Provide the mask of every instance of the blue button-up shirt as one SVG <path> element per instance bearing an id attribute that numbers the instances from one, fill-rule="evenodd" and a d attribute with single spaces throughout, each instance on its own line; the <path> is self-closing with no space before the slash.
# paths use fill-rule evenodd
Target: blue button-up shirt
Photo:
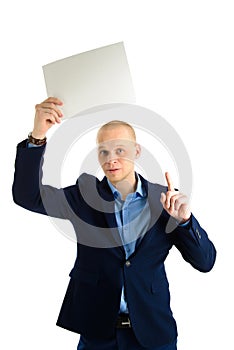
<path id="1" fill-rule="evenodd" d="M 148 203 L 147 199 L 147 195 L 145 190 L 140 179 L 139 175 L 137 173 L 137 187 L 135 192 L 127 195 L 125 201 L 123 201 L 120 192 L 112 185 L 110 181 L 107 181 L 113 193 L 115 200 L 115 215 L 118 227 L 119 232 L 122 242 L 125 251 L 126 259 L 128 259 L 130 255 L 134 253 L 136 246 L 140 241 L 143 237 L 147 230 L 150 218 L 150 212 Z M 128 313 L 126 297 L 125 299 L 124 286 L 122 292 L 120 306 L 120 312 Z"/>

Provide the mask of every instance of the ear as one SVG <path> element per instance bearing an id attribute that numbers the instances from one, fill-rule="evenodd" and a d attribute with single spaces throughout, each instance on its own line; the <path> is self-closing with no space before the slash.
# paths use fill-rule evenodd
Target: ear
<path id="1" fill-rule="evenodd" d="M 138 159 L 140 157 L 141 153 L 141 148 L 140 144 L 136 144 L 136 152 L 135 159 Z"/>

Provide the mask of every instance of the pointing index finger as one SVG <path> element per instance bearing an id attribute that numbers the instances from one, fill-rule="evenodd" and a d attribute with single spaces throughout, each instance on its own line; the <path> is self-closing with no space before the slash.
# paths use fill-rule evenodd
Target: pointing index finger
<path id="1" fill-rule="evenodd" d="M 172 181 L 172 180 L 169 173 L 167 172 L 166 171 L 165 175 L 168 186 L 168 191 L 175 191 Z"/>

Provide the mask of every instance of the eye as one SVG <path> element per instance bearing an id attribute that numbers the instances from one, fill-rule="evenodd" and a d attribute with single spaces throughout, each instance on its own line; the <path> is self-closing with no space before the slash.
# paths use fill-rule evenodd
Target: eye
<path id="1" fill-rule="evenodd" d="M 116 151 L 117 154 L 119 155 L 123 155 L 125 151 L 124 149 L 120 148 L 119 147 Z"/>
<path id="2" fill-rule="evenodd" d="M 104 157 L 108 155 L 108 151 L 106 150 L 100 150 L 99 152 L 99 156 L 104 156 Z"/>

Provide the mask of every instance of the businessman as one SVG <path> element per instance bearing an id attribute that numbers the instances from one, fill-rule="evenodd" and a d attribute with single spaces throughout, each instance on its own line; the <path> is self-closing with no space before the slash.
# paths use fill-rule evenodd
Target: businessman
<path id="1" fill-rule="evenodd" d="M 150 183 L 134 170 L 134 162 L 142 154 L 132 126 L 122 121 L 111 121 L 100 128 L 97 134 L 97 157 L 105 175 L 101 182 L 90 174 L 81 174 L 75 185 L 60 189 L 41 183 L 42 171 L 42 160 L 46 145 L 46 133 L 53 125 L 61 122 L 62 114 L 59 107 L 63 103 L 56 98 L 51 97 L 36 106 L 33 131 L 27 139 L 18 144 L 15 165 L 15 173 L 13 187 L 13 197 L 16 204 L 34 212 L 70 220 L 77 235 L 77 258 L 71 271 L 69 283 L 57 322 L 58 326 L 80 334 L 78 350 L 175 350 L 177 346 L 177 328 L 170 306 L 170 294 L 164 263 L 170 249 L 174 246 L 181 252 L 183 258 L 199 271 L 206 272 L 211 270 L 215 262 L 216 252 L 213 244 L 190 210 L 187 197 L 182 193 L 174 189 L 170 175 L 166 173 L 167 186 Z M 166 227 L 171 219 L 174 224 L 172 232 L 166 233 Z"/>

